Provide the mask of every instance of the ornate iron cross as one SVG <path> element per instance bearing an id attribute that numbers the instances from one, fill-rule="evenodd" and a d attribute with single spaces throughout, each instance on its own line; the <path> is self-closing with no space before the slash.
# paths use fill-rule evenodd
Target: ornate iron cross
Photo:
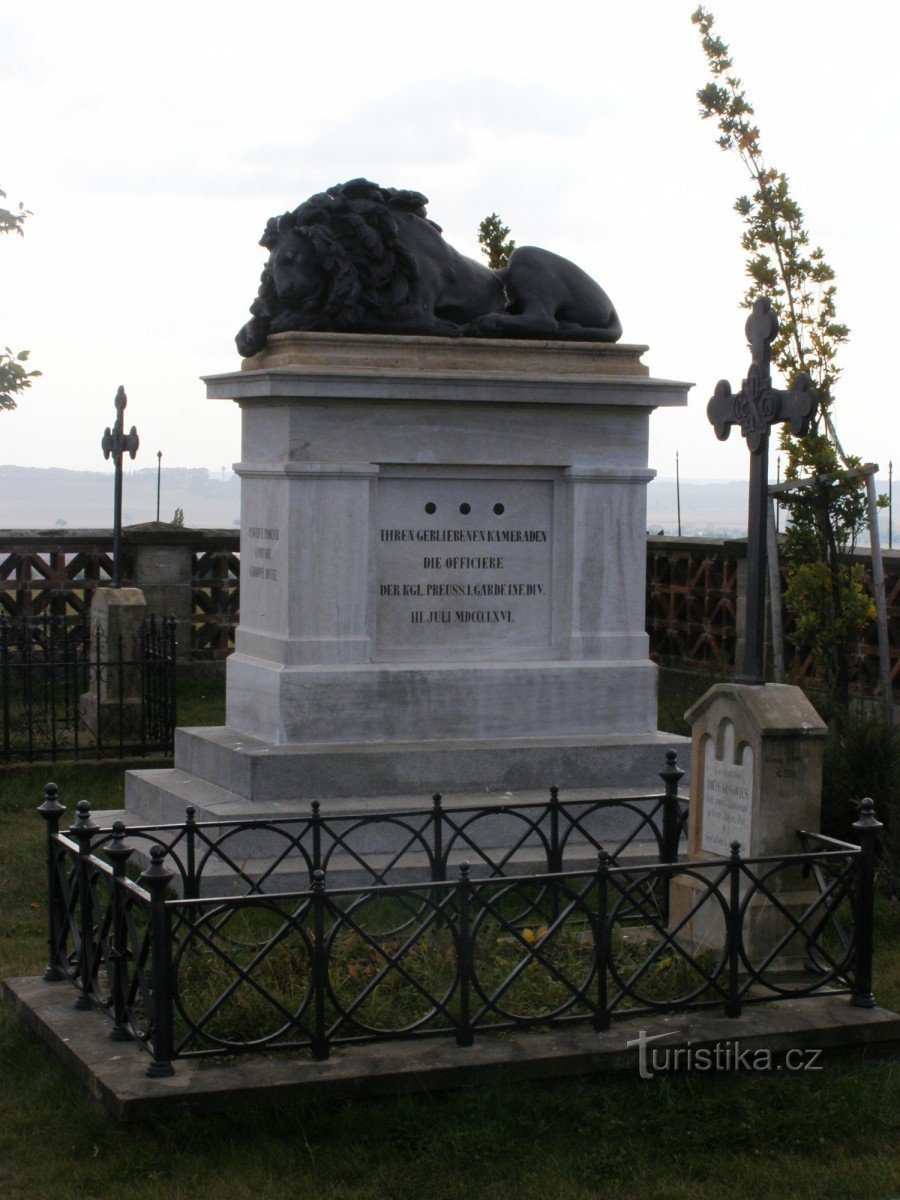
<path id="1" fill-rule="evenodd" d="M 727 440 L 732 426 L 738 424 L 751 452 L 750 490 L 748 520 L 746 632 L 743 668 L 737 682 L 761 685 L 765 683 L 764 664 L 765 590 L 766 582 L 766 524 L 768 517 L 768 485 L 767 474 L 769 435 L 772 424 L 789 422 L 791 431 L 796 437 L 805 435 L 818 402 L 818 395 L 806 373 L 798 373 L 788 391 L 772 388 L 770 372 L 770 347 L 779 327 L 768 297 L 758 297 L 744 327 L 752 356 L 751 366 L 739 392 L 734 395 L 727 380 L 719 381 L 706 411 L 719 440 Z"/>
<path id="2" fill-rule="evenodd" d="M 128 434 L 124 434 L 124 410 L 127 404 L 127 399 L 124 387 L 119 386 L 114 402 L 117 412 L 116 420 L 112 429 L 106 428 L 101 442 L 104 458 L 108 460 L 112 454 L 115 467 L 114 517 L 113 571 L 111 586 L 117 588 L 121 585 L 122 478 L 122 457 L 126 451 L 134 460 L 139 446 L 139 439 L 136 428 L 132 426 Z"/>

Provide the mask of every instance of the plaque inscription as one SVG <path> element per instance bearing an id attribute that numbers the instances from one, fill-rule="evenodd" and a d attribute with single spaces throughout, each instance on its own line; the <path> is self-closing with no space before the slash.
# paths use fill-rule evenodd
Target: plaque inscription
<path id="1" fill-rule="evenodd" d="M 729 856 L 732 841 L 739 841 L 744 856 L 750 852 L 753 775 L 753 756 L 751 747 L 744 745 L 739 763 L 734 761 L 734 726 L 726 720 L 723 741 L 723 753 L 721 758 L 716 757 L 715 738 L 710 738 L 706 745 L 703 787 L 703 804 L 701 850 L 723 857 Z"/>
<path id="2" fill-rule="evenodd" d="M 247 532 L 247 549 L 245 553 L 247 578 L 275 584 L 278 580 L 278 551 L 281 532 L 279 527 L 250 526 Z"/>
<path id="3" fill-rule="evenodd" d="M 549 650 L 552 639 L 552 482 L 548 480 L 513 480 L 396 478 L 380 480 L 376 534 L 376 653 L 380 658 L 501 657 L 532 657 L 537 649 Z"/>

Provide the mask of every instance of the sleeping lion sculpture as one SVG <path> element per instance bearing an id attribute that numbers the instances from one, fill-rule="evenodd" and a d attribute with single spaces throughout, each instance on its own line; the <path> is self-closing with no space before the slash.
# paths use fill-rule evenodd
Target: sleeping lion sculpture
<path id="1" fill-rule="evenodd" d="M 427 197 L 417 192 L 383 187 L 358 178 L 311 197 L 293 211 L 269 220 L 260 244 L 270 251 L 250 320 L 236 336 L 238 351 L 247 358 L 261 351 L 269 334 L 290 331 L 337 331 L 487 337 L 541 338 L 614 342 L 621 337 L 621 325 L 613 305 L 601 287 L 574 263 L 546 250 L 526 245 L 515 249 L 504 269 L 492 269 L 460 254 L 444 240 L 440 227 L 426 216 Z"/>

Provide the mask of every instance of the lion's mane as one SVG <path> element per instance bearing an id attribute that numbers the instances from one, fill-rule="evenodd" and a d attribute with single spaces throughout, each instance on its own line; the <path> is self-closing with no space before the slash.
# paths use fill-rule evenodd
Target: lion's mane
<path id="1" fill-rule="evenodd" d="M 318 293 L 305 298 L 302 309 L 287 309 L 280 303 L 267 269 L 263 272 L 261 296 L 274 332 L 291 329 L 291 315 L 299 312 L 320 314 L 322 328 L 348 329 L 390 313 L 407 301 L 419 273 L 414 257 L 401 242 L 395 212 L 410 213 L 427 221 L 425 195 L 412 191 L 381 187 L 362 178 L 330 187 L 327 191 L 314 195 L 291 212 L 269 220 L 259 244 L 270 250 L 281 244 L 282 238 L 293 236 L 307 239 L 322 270 L 324 283 Z"/>

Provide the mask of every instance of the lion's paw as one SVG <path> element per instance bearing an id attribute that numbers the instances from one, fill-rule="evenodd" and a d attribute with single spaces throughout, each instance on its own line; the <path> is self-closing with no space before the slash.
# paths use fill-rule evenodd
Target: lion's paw
<path id="1" fill-rule="evenodd" d="M 504 319 L 504 314 L 490 313 L 482 316 L 471 322 L 466 331 L 472 336 L 481 337 L 498 336 L 505 328 L 507 323 Z"/>
<path id="2" fill-rule="evenodd" d="M 438 336 L 459 337 L 463 336 L 463 328 L 457 323 L 439 318 L 435 318 L 434 324 L 432 332 Z"/>

